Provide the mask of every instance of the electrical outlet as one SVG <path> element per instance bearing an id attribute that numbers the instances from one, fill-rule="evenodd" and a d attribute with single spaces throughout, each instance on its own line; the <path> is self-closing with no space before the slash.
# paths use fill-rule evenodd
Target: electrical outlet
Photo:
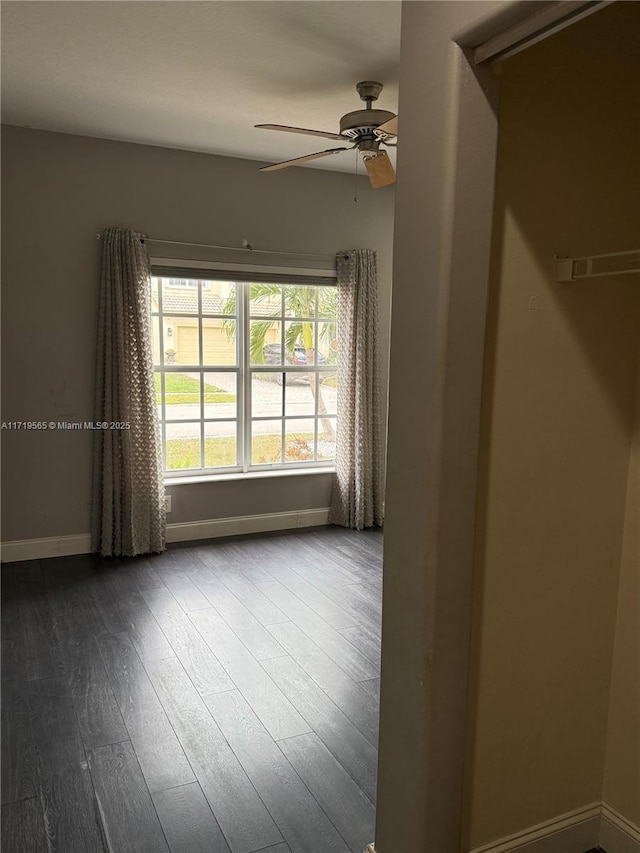
<path id="1" fill-rule="evenodd" d="M 172 510 L 172 496 L 170 495 L 165 495 L 165 512 L 169 514 Z"/>

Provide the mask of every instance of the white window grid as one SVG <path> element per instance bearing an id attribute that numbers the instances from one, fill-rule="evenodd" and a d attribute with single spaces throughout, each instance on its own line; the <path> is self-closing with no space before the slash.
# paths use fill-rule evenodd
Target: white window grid
<path id="1" fill-rule="evenodd" d="M 337 374 L 337 364 L 318 365 L 317 354 L 319 350 L 319 329 L 322 323 L 336 323 L 336 317 L 321 316 L 319 312 L 319 285 L 301 285 L 315 288 L 314 316 L 301 317 L 286 313 L 284 290 L 288 285 L 282 285 L 280 313 L 251 313 L 250 288 L 255 282 L 228 282 L 235 287 L 236 301 L 236 315 L 202 312 L 202 290 L 211 287 L 208 279 L 198 279 L 198 311 L 179 312 L 172 309 L 166 316 L 163 311 L 163 288 L 160 282 L 172 280 L 157 275 L 153 277 L 158 296 L 158 310 L 151 313 L 158 318 L 159 351 L 161 359 L 164 354 L 164 317 L 197 319 L 199 364 L 154 364 L 154 373 L 160 374 L 161 402 L 161 429 L 165 473 L 166 478 L 228 473 L 232 474 L 271 470 L 309 469 L 333 465 L 334 459 L 318 459 L 318 424 L 322 418 L 337 424 L 337 414 L 321 415 L 318 410 L 319 394 L 314 394 L 314 414 L 287 415 L 287 375 L 313 375 L 317 388 L 321 383 L 321 375 Z M 200 419 L 167 419 L 165 387 L 165 378 L 168 373 L 199 373 L 200 383 Z M 190 423 L 200 425 L 200 467 L 173 469 L 166 468 L 167 425 Z M 204 364 L 203 319 L 236 320 L 236 365 Z M 236 418 L 210 417 L 205 416 L 204 378 L 207 373 L 227 373 L 236 375 Z M 237 465 L 220 467 L 205 467 L 205 425 L 209 423 L 235 422 Z M 268 320 L 279 324 L 281 364 L 252 364 L 250 357 L 250 325 L 252 320 Z M 251 460 L 252 422 L 281 421 L 281 462 L 253 464 Z M 282 374 L 281 415 L 252 416 L 252 377 L 261 374 Z M 308 322 L 313 324 L 313 341 L 316 358 L 314 365 L 294 365 L 285 363 L 285 338 L 287 323 Z M 308 421 L 312 419 L 314 427 L 313 440 L 314 460 L 286 461 L 286 425 L 298 421 Z"/>

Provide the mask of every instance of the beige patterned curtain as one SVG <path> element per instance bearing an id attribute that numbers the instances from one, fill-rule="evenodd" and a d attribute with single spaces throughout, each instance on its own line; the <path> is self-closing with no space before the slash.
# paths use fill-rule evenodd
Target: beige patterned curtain
<path id="1" fill-rule="evenodd" d="M 125 228 L 108 228 L 103 231 L 102 267 L 97 356 L 96 419 L 107 427 L 96 432 L 92 531 L 93 549 L 105 556 L 132 556 L 165 550 L 165 516 L 161 442 L 155 395 L 151 340 L 150 271 L 149 251 L 141 235 Z"/>
<path id="2" fill-rule="evenodd" d="M 382 525 L 383 477 L 383 449 L 381 445 L 380 398 L 377 364 L 377 327 L 378 321 L 376 252 L 370 250 L 353 250 L 337 255 L 338 377 L 338 417 L 336 447 L 336 469 L 329 522 L 356 529 Z"/>

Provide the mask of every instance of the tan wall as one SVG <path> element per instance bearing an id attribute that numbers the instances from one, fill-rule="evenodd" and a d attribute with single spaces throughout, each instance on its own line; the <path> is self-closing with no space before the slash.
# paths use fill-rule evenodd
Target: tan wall
<path id="1" fill-rule="evenodd" d="M 4 126 L 2 151 L 3 413 L 4 420 L 84 421 L 92 420 L 100 247 L 95 231 L 109 225 L 131 226 L 158 238 L 238 246 L 247 238 L 255 247 L 292 252 L 334 253 L 344 248 L 376 248 L 379 260 L 381 345 L 380 370 L 385 391 L 387 378 L 394 188 L 372 191 L 366 179 L 360 177 L 357 210 L 353 203 L 353 176 L 304 168 L 268 175 L 258 173 L 258 162 Z M 89 532 L 92 438 L 90 432 L 3 433 L 3 500 L 2 537 L 4 541 Z M 174 501 L 170 522 L 307 509 L 329 505 L 332 475 L 323 474 L 244 482 L 215 482 L 169 487 Z"/>
<path id="2" fill-rule="evenodd" d="M 634 434 L 631 450 L 623 543 L 610 697 L 604 790 L 604 801 L 636 826 L 640 828 L 640 367 L 639 363 Z"/>
<path id="3" fill-rule="evenodd" d="M 613 5 L 507 61 L 503 66 L 488 338 L 483 404 L 473 651 L 472 705 L 464 850 L 471 849 L 602 798 L 610 683 L 640 331 L 640 289 L 638 277 L 605 278 L 571 285 L 555 283 L 553 255 L 559 251 L 573 256 L 637 248 L 640 217 L 640 159 L 638 155 L 638 3 Z M 620 608 L 611 722 L 609 788 L 622 809 L 638 794 L 624 742 L 637 711 L 629 712 L 624 703 L 638 687 L 625 681 L 634 655 L 630 624 L 634 605 L 628 602 Z M 626 558 L 626 594 L 632 594 L 638 552 Z"/>

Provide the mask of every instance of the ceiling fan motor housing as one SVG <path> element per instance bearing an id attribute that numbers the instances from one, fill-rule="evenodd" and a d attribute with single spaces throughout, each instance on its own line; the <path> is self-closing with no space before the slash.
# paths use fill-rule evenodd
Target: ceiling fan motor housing
<path id="1" fill-rule="evenodd" d="M 378 126 L 386 122 L 395 117 L 394 113 L 385 110 L 373 109 L 364 109 L 348 113 L 340 119 L 340 134 L 357 142 L 364 139 L 372 139 L 376 138 L 374 132 Z"/>

